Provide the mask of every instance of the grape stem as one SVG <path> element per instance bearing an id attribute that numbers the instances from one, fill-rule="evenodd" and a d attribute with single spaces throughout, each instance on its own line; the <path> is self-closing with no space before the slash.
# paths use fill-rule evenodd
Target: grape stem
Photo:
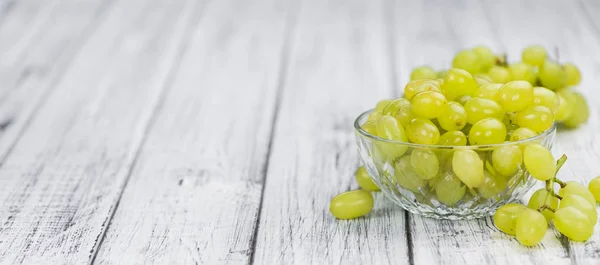
<path id="1" fill-rule="evenodd" d="M 552 212 L 553 212 L 557 211 L 551 207 L 546 205 L 543 205 L 537 209 L 539 210 L 537 211 L 541 212 L 546 209 Z"/>
<path id="2" fill-rule="evenodd" d="M 560 195 L 556 194 L 556 193 L 553 188 L 554 182 L 558 183 L 562 187 L 564 187 L 565 183 L 559 180 L 556 176 L 563 165 L 566 163 L 567 157 L 564 153 L 557 161 L 556 164 L 555 176 L 552 178 L 546 181 L 546 189 L 548 193 L 544 201 L 544 205 L 537 209 L 540 213 L 541 212 L 545 209 L 547 209 L 553 212 L 555 212 L 556 211 L 546 204 L 548 201 L 549 196 L 552 195 L 560 200 L 564 199 Z"/>
<path id="3" fill-rule="evenodd" d="M 560 185 L 562 189 L 563 188 L 566 186 L 566 183 L 562 181 L 555 177 L 554 176 L 553 181 L 554 181 Z"/>

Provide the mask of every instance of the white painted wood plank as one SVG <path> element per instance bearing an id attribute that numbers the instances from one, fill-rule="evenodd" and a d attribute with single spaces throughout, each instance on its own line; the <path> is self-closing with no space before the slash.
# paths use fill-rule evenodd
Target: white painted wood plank
<path id="1" fill-rule="evenodd" d="M 0 223 L 0 263 L 24 263 L 69 264 L 90 262 L 124 185 L 147 126 L 170 70 L 177 60 L 187 26 L 198 14 L 194 1 L 116 1 L 107 11 L 107 15 L 74 59 L 62 78 L 55 85 L 55 90 L 43 105 L 0 169 Z"/>
<path id="2" fill-rule="evenodd" d="M 297 12 L 293 3 L 269 0 L 257 1 L 230 0 L 210 2 L 203 9 L 203 18 L 195 30 L 173 84 L 144 146 L 96 260 L 100 264 L 249 264 L 261 195 L 278 93 L 280 86 L 285 50 L 284 46 L 292 21 L 290 16 Z"/>
<path id="3" fill-rule="evenodd" d="M 404 216 L 404 211 L 397 209 L 390 209 L 391 205 L 378 194 L 375 209 L 367 217 L 348 221 L 336 220 L 328 211 L 329 200 L 338 193 L 358 187 L 352 176 L 359 163 L 353 132 L 353 120 L 359 113 L 373 106 L 379 99 L 391 96 L 393 82 L 391 65 L 388 21 L 389 17 L 388 8 L 382 1 L 331 1 L 304 1 L 301 8 L 297 31 L 292 38 L 293 42 L 281 106 L 277 119 L 272 152 L 270 156 L 253 264 L 403 264 L 408 262 Z"/>

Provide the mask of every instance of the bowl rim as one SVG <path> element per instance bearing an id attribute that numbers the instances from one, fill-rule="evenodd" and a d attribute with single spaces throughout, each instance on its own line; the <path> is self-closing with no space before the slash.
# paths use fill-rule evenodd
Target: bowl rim
<path id="1" fill-rule="evenodd" d="M 360 114 L 354 121 L 354 126 L 355 132 L 365 137 L 370 138 L 373 140 L 390 143 L 404 145 L 415 148 L 444 149 L 481 149 L 496 148 L 506 146 L 510 146 L 523 144 L 536 141 L 540 139 L 543 139 L 555 132 L 557 128 L 556 120 L 550 128 L 537 135 L 534 137 L 512 142 L 505 142 L 497 144 L 479 145 L 456 146 L 450 145 L 422 144 L 393 140 L 387 139 L 371 134 L 366 131 L 361 127 L 360 122 L 366 116 L 367 116 L 374 111 L 374 109 L 370 109 Z"/>

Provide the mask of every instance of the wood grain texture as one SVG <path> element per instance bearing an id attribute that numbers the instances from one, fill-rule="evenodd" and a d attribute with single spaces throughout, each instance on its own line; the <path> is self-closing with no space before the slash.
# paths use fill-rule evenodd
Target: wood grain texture
<path id="1" fill-rule="evenodd" d="M 187 24 L 194 15 L 192 1 L 137 1 L 117 1 L 106 10 L 107 14 L 82 47 L 55 86 L 53 93 L 49 96 L 0 169 L 0 223 L 0 263 L 53 264 L 89 263 L 121 192 L 151 116 L 172 66 L 176 60 Z M 63 7 L 70 12 L 64 19 L 78 17 L 77 10 L 87 2 L 71 2 Z M 65 21 L 57 18 L 52 21 L 65 29 L 67 23 L 81 23 L 86 21 Z"/>
<path id="2" fill-rule="evenodd" d="M 97 264 L 249 264 L 254 232 L 259 207 L 273 124 L 285 57 L 285 42 L 293 22 L 294 5 L 289 2 L 265 0 L 261 1 L 213 1 L 204 6 L 200 24 L 195 28 L 179 70 L 141 153 L 108 232 L 96 259 Z"/>
<path id="3" fill-rule="evenodd" d="M 353 174 L 359 164 L 352 126 L 357 114 L 375 104 L 378 99 L 391 96 L 393 79 L 389 55 L 390 43 L 386 22 L 389 18 L 386 7 L 382 1 L 367 2 L 361 1 L 304 1 L 301 6 L 297 31 L 292 37 L 291 56 L 286 70 L 290 72 L 285 80 L 281 108 L 276 124 L 272 151 L 270 156 L 253 264 L 373 264 L 408 263 L 404 217 L 403 211 L 393 207 L 378 195 L 376 207 L 368 217 L 347 221 L 339 221 L 332 217 L 328 209 L 329 199 L 341 191 L 357 188 Z"/>

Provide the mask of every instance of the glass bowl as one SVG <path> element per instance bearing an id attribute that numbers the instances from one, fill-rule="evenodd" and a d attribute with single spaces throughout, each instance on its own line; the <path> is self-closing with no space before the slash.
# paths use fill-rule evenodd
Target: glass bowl
<path id="1" fill-rule="evenodd" d="M 556 124 L 546 131 L 534 137 L 525 140 L 491 145 L 469 146 L 451 146 L 416 144 L 385 139 L 369 133 L 361 128 L 373 109 L 361 114 L 355 121 L 354 125 L 359 152 L 364 165 L 372 179 L 387 197 L 400 206 L 412 213 L 439 219 L 469 219 L 485 217 L 493 214 L 497 208 L 505 204 L 517 201 L 537 182 L 528 172 L 522 163 L 511 173 L 500 174 L 493 166 L 492 151 L 510 146 L 514 151 L 516 145 L 522 151 L 526 145 L 536 143 L 542 145 L 550 151 L 555 140 Z M 454 174 L 452 166 L 452 158 L 456 152 L 468 152 L 472 154 L 474 150 L 479 155 L 484 172 L 484 179 L 483 184 L 476 187 L 469 188 Z M 422 156 L 425 155 L 436 155 L 438 162 L 438 167 L 422 167 L 416 171 L 411 162 L 411 156 Z M 430 176 L 423 179 L 423 175 Z"/>

